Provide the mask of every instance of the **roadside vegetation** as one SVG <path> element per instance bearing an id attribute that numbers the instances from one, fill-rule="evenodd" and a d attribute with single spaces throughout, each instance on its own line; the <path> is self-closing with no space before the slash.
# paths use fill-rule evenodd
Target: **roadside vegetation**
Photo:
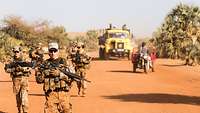
<path id="1" fill-rule="evenodd" d="M 12 54 L 12 48 L 17 45 L 22 47 L 27 50 L 31 48 L 35 48 L 39 42 L 43 44 L 43 46 L 47 46 L 48 42 L 51 41 L 57 41 L 59 44 L 61 49 L 66 48 L 68 47 L 71 41 L 83 41 L 87 46 L 85 47 L 89 50 L 93 50 L 97 48 L 97 33 L 93 30 L 91 30 L 87 32 L 85 37 L 79 37 L 73 38 L 73 39 L 69 37 L 67 32 L 64 26 L 55 26 L 51 25 L 51 23 L 45 20 L 36 21 L 32 23 L 31 22 L 27 22 L 20 17 L 18 16 L 9 16 L 2 20 L 1 19 L 0 36 L 0 61 L 2 61 L 7 60 L 4 58 L 9 58 Z"/>
<path id="2" fill-rule="evenodd" d="M 158 51 L 157 52 L 158 56 L 164 58 L 180 59 L 185 60 L 187 66 L 188 65 L 193 65 L 200 64 L 200 8 L 197 6 L 190 5 L 184 4 L 181 3 L 174 8 L 169 12 L 165 18 L 164 22 L 162 24 L 153 34 L 153 39 L 149 40 L 155 44 Z"/>

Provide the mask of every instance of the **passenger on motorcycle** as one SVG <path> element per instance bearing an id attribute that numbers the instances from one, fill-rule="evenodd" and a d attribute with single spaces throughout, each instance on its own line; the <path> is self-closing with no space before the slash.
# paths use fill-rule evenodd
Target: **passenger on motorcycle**
<path id="1" fill-rule="evenodd" d="M 148 66 L 152 66 L 151 60 L 151 56 L 149 55 L 149 51 L 147 47 L 145 42 L 142 42 L 142 44 L 139 51 L 140 57 L 141 58 L 147 61 L 147 69 L 151 68 Z"/>

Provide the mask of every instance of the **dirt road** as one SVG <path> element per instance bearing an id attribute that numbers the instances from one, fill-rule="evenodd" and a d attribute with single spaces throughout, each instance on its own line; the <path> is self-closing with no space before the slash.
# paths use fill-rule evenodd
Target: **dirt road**
<path id="1" fill-rule="evenodd" d="M 190 67 L 182 66 L 182 61 L 170 60 L 165 60 L 157 60 L 156 68 L 156 72 L 152 73 L 146 74 L 140 72 L 136 73 L 132 73 L 131 62 L 126 60 L 97 61 L 93 61 L 91 68 L 88 72 L 88 78 L 93 82 L 90 84 L 88 84 L 88 88 L 86 97 L 77 97 L 77 91 L 75 85 L 73 87 L 71 93 L 72 97 L 73 111 L 75 113 L 200 113 L 200 67 Z M 17 113 L 15 98 L 12 92 L 12 84 L 11 80 L 8 75 L 4 71 L 1 64 L 0 71 L 0 113 Z M 30 77 L 30 88 L 29 92 L 30 108 L 29 113 L 43 113 L 44 99 L 43 91 L 42 90 L 42 86 L 35 83 L 34 76 Z"/>

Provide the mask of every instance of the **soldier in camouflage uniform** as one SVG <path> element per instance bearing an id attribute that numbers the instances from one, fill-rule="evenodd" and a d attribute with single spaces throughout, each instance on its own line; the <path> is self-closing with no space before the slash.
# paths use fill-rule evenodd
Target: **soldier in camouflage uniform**
<path id="1" fill-rule="evenodd" d="M 71 80 L 59 70 L 60 67 L 70 71 L 69 68 L 67 68 L 65 59 L 58 56 L 59 54 L 58 45 L 56 42 L 52 42 L 50 43 L 49 44 L 49 54 L 50 58 L 44 61 L 38 69 L 36 73 L 36 79 L 37 83 L 43 83 L 43 89 L 45 93 L 46 101 L 44 111 L 44 113 L 71 113 L 72 111 L 71 105 L 70 102 L 70 96 L 69 92 L 71 83 Z M 54 67 L 53 64 L 59 65 L 57 66 L 59 67 Z"/>
<path id="2" fill-rule="evenodd" d="M 35 48 L 37 49 L 31 49 L 29 55 L 29 56 L 31 59 L 31 60 L 33 63 L 34 68 L 38 66 L 43 62 L 44 52 L 42 49 L 42 43 L 38 43 L 37 47 Z"/>
<path id="3" fill-rule="evenodd" d="M 69 48 L 68 46 L 67 55 L 67 61 L 69 62 L 67 62 L 71 69 L 74 70 L 75 73 L 75 69 L 73 68 L 75 68 L 75 64 L 73 62 L 73 58 L 75 58 L 76 53 L 77 49 L 76 45 L 77 47 L 77 43 L 73 41 L 72 43 L 71 41 Z"/>
<path id="4" fill-rule="evenodd" d="M 31 69 L 30 67 L 32 66 L 30 62 L 26 61 L 23 57 L 21 48 L 18 46 L 17 46 L 13 48 L 14 56 L 12 60 L 8 63 L 5 66 L 5 71 L 10 74 L 11 77 L 13 82 L 13 92 L 15 93 L 16 97 L 17 106 L 18 110 L 18 113 L 28 113 L 28 77 L 29 77 L 31 73 Z M 25 64 L 27 65 L 24 65 Z"/>
<path id="5" fill-rule="evenodd" d="M 76 74 L 83 78 L 86 78 L 86 69 L 90 68 L 89 67 L 90 61 L 91 61 L 91 57 L 89 57 L 86 53 L 84 49 L 84 44 L 79 42 L 77 45 L 77 50 L 75 55 L 72 59 L 73 64 L 74 62 Z M 79 97 L 81 94 L 79 93 L 82 93 L 83 98 L 84 97 L 86 93 L 86 90 L 87 86 L 86 85 L 86 81 L 80 81 L 82 82 L 77 82 L 78 92 Z"/>
<path id="6" fill-rule="evenodd" d="M 76 48 L 77 44 L 75 42 L 71 42 L 68 50 L 67 51 L 68 54 L 67 57 L 68 60 L 73 61 L 71 60 L 75 57 L 77 50 L 77 46 Z"/>

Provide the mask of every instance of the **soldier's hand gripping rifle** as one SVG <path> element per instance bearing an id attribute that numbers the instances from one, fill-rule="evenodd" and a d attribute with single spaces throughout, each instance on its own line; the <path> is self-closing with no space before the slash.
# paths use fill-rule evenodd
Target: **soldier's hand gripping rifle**
<path id="1" fill-rule="evenodd" d="M 76 81 L 79 82 L 83 80 L 90 83 L 92 82 L 88 80 L 79 76 L 78 75 L 65 70 L 66 69 L 64 66 L 64 69 L 61 65 L 60 67 L 60 64 L 58 64 L 50 63 L 50 67 L 47 68 L 50 69 L 56 69 L 54 68 L 58 69 L 60 69 L 58 70 L 67 76 L 71 79 Z M 41 67 L 44 68 L 43 64 Z"/>
<path id="2" fill-rule="evenodd" d="M 92 58 L 85 54 L 86 55 L 81 55 L 78 51 L 75 56 L 75 61 L 73 61 L 77 64 L 81 64 L 85 65 L 89 64 L 92 59 Z"/>
<path id="3" fill-rule="evenodd" d="M 5 68 L 7 69 L 8 68 L 23 67 L 31 67 L 32 69 L 33 65 L 31 62 L 17 61 L 15 61 L 9 64 L 5 64 Z"/>
<path id="4" fill-rule="evenodd" d="M 81 55 L 78 50 L 74 56 L 75 57 L 74 61 L 75 60 L 74 62 L 77 64 L 81 64 L 82 63 L 81 59 Z"/>
<path id="5" fill-rule="evenodd" d="M 32 68 L 32 66 L 33 66 L 31 62 L 18 61 L 14 61 L 14 62 L 7 64 L 6 63 L 4 68 L 7 73 L 12 73 L 14 71 L 20 71 L 25 72 L 29 72 L 29 67 Z"/>

